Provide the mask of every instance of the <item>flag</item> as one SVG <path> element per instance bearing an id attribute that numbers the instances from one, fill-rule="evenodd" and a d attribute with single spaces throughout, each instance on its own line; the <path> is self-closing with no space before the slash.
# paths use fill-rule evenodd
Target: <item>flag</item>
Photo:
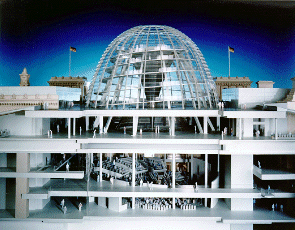
<path id="1" fill-rule="evenodd" d="M 235 53 L 234 52 L 234 48 L 230 47 L 228 47 L 229 52 Z"/>
<path id="2" fill-rule="evenodd" d="M 70 47 L 70 51 L 75 52 L 76 52 L 76 48 L 72 47 Z"/>

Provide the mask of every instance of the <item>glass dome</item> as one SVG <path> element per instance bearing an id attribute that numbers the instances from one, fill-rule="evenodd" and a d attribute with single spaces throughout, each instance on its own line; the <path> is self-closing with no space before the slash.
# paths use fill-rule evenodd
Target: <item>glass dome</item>
<path id="1" fill-rule="evenodd" d="M 112 41 L 103 54 L 98 64 L 87 94 L 86 102 L 86 106 L 101 109 L 205 109 L 216 108 L 218 102 L 215 83 L 214 82 L 207 64 L 201 52 L 194 42 L 180 31 L 168 26 L 148 25 L 144 26 L 138 26 L 125 31 Z"/>

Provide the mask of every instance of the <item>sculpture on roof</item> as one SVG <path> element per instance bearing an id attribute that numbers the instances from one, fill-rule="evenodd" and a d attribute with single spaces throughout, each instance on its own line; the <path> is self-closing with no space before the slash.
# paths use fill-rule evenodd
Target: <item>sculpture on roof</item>
<path id="1" fill-rule="evenodd" d="M 30 76 L 27 72 L 27 70 L 28 69 L 24 68 L 22 73 L 18 75 L 20 75 L 20 86 L 30 86 L 29 80 Z"/>

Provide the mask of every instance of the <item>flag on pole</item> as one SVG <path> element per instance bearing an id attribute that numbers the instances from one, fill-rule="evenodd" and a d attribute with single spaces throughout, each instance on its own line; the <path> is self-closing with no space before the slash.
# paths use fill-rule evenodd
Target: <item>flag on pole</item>
<path id="1" fill-rule="evenodd" d="M 70 47 L 70 51 L 75 52 L 76 52 L 76 48 L 72 47 Z"/>
<path id="2" fill-rule="evenodd" d="M 235 53 L 234 52 L 234 48 L 230 47 L 228 47 L 229 52 Z"/>

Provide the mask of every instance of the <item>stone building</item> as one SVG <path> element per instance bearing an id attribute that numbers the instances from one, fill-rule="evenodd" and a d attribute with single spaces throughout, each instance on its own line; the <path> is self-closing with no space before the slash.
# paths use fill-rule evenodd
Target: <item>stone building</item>
<path id="1" fill-rule="evenodd" d="M 252 83 L 249 78 L 250 77 L 216 77 L 215 80 L 217 92 L 219 96 L 219 100 L 222 100 L 222 89 L 233 88 L 250 88 Z"/>
<path id="2" fill-rule="evenodd" d="M 56 86 L 74 88 L 80 88 L 81 90 L 81 98 L 83 99 L 86 93 L 87 89 L 85 83 L 87 79 L 86 78 L 86 77 L 65 77 L 55 77 L 57 76 L 50 78 L 50 81 L 48 81 L 50 87 L 51 86 Z"/>

